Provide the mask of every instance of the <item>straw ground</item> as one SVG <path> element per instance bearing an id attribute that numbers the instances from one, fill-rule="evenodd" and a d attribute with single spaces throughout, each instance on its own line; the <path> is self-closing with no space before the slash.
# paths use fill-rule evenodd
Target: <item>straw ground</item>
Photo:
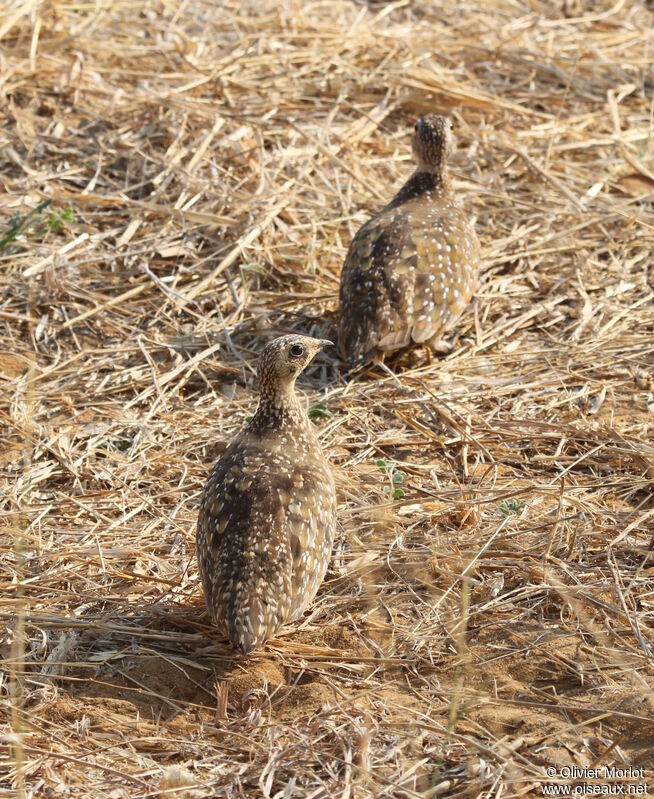
<path id="1" fill-rule="evenodd" d="M 653 15 L 639 2 L 371 3 L 46 2 L 6 3 L 0 14 L 0 183 L 1 558 L 3 795 L 39 797 L 333 797 L 538 796 L 551 768 L 597 764 L 642 767 L 653 790 L 652 554 L 654 455 L 654 291 Z M 349 377 L 334 355 L 315 362 L 300 384 L 338 478 L 341 528 L 328 577 L 309 613 L 244 665 L 210 627 L 204 608 L 193 554 L 198 495 L 213 461 L 256 406 L 255 357 L 269 338 L 292 329 L 327 338 L 334 334 L 339 272 L 351 235 L 411 172 L 410 127 L 423 112 L 452 113 L 459 141 L 454 183 L 476 221 L 486 258 L 483 279 L 451 355 L 428 363 L 421 351 L 403 354 L 390 364 L 400 382 L 375 369 Z"/>

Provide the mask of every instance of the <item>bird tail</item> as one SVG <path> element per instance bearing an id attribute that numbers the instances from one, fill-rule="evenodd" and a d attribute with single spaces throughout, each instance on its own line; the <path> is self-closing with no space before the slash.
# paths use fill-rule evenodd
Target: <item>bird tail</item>
<path id="1" fill-rule="evenodd" d="M 266 636 L 246 627 L 241 627 L 234 625 L 228 631 L 230 641 L 233 647 L 241 652 L 245 657 L 251 652 L 265 644 Z"/>
<path id="2" fill-rule="evenodd" d="M 341 355 L 348 362 L 351 367 L 355 367 L 361 365 L 365 360 L 367 352 L 367 345 L 361 325 L 348 325 L 342 319 L 338 329 L 338 344 Z"/>
<path id="3" fill-rule="evenodd" d="M 250 590 L 245 597 L 234 597 L 233 607 L 229 609 L 226 615 L 226 631 L 233 646 L 245 655 L 263 646 L 267 640 L 277 632 L 287 614 L 276 599 L 270 596 L 263 599 L 256 597 L 263 592 Z"/>

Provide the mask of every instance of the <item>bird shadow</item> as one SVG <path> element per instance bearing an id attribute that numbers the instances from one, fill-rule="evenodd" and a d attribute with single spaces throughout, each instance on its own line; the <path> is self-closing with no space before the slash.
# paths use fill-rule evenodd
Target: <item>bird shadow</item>
<path id="1" fill-rule="evenodd" d="M 282 715 L 301 701 L 305 707 L 317 706 L 325 700 L 325 688 L 311 671 L 298 673 L 284 666 L 277 648 L 285 649 L 285 636 L 270 647 L 246 657 L 236 652 L 211 624 L 203 602 L 192 599 L 183 603 L 161 602 L 130 612 L 112 613 L 95 617 L 57 634 L 70 637 L 71 650 L 75 652 L 74 664 L 61 672 L 53 671 L 44 679 L 53 681 L 74 707 L 90 717 L 112 714 L 124 719 L 147 720 L 158 724 L 185 723 L 189 720 L 228 720 L 250 710 L 257 704 L 275 705 Z M 300 634 L 300 646 L 312 646 L 311 633 Z"/>
<path id="2" fill-rule="evenodd" d="M 190 709 L 197 711 L 216 711 L 216 686 L 242 670 L 242 659 L 211 626 L 203 604 L 191 601 L 184 604 L 162 602 L 140 608 L 136 611 L 105 614 L 86 619 L 60 633 L 58 646 L 68 646 L 73 655 L 71 667 L 64 669 L 48 668 L 46 663 L 40 667 L 72 699 L 82 701 L 84 705 L 97 705 L 130 710 L 141 719 L 167 720 Z"/>

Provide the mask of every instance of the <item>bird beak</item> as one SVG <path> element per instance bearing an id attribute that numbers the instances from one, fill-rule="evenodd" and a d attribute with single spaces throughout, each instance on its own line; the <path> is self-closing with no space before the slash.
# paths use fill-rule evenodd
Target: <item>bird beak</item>
<path id="1" fill-rule="evenodd" d="M 321 348 L 324 348 L 328 346 L 334 346 L 334 344 L 332 341 L 324 339 L 325 340 L 319 340 L 321 345 Z"/>

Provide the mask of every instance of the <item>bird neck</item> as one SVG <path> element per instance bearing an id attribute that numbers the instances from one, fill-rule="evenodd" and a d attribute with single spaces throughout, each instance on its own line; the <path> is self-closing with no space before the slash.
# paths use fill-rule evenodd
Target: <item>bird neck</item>
<path id="1" fill-rule="evenodd" d="M 251 423 L 251 427 L 262 428 L 293 426 L 305 426 L 307 422 L 307 413 L 300 403 L 295 390 L 295 380 L 288 383 L 277 383 L 273 386 L 267 385 L 261 388 L 259 404 L 255 415 Z"/>
<path id="2" fill-rule="evenodd" d="M 449 173 L 446 165 L 442 163 L 435 168 L 428 169 L 421 163 L 416 170 L 392 200 L 391 206 L 401 205 L 409 200 L 428 194 L 436 197 L 448 194 L 451 186 Z"/>

